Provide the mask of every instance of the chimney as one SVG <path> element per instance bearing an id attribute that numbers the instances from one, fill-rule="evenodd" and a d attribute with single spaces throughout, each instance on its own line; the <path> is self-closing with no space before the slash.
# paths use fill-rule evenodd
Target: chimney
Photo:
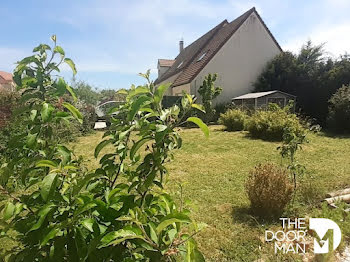
<path id="1" fill-rule="evenodd" d="M 179 48 L 180 54 L 184 48 L 184 42 L 182 38 L 179 42 Z"/>

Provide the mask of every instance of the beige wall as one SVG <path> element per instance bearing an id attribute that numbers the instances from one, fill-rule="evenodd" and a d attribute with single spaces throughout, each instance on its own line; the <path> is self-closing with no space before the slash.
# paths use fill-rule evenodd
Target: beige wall
<path id="1" fill-rule="evenodd" d="M 160 66 L 158 64 L 158 77 L 162 76 L 170 67 Z"/>
<path id="2" fill-rule="evenodd" d="M 13 82 L 9 82 L 11 83 L 5 83 L 1 84 L 0 82 L 0 91 L 13 91 L 15 90 L 15 86 Z"/>
<path id="3" fill-rule="evenodd" d="M 190 82 L 189 84 L 185 84 L 180 86 L 177 86 L 172 88 L 172 95 L 175 96 L 181 96 L 183 91 L 184 91 L 189 94 L 190 94 Z"/>
<path id="4" fill-rule="evenodd" d="M 164 81 L 156 85 L 159 86 L 161 84 L 169 83 L 173 83 L 178 76 L 180 74 L 178 73 L 170 77 Z M 165 95 L 170 96 L 175 95 L 172 92 L 172 88 L 170 87 L 165 94 Z"/>
<path id="5" fill-rule="evenodd" d="M 259 20 L 254 12 L 251 15 L 225 44 L 203 69 L 191 83 L 191 94 L 198 96 L 197 90 L 203 81 L 204 77 L 209 73 L 218 73 L 217 85 L 222 87 L 223 91 L 220 96 L 216 99 L 215 103 L 224 103 L 231 102 L 232 98 L 252 91 L 252 85 L 262 71 L 267 62 L 280 53 L 280 50 Z"/>

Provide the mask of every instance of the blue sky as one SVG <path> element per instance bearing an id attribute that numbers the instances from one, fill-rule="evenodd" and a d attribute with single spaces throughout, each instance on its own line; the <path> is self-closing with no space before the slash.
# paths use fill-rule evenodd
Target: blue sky
<path id="1" fill-rule="evenodd" d="M 138 84 L 144 82 L 136 74 L 152 68 L 152 77 L 156 77 L 157 58 L 174 58 L 178 52 L 178 41 L 183 38 L 186 46 L 226 18 L 229 22 L 252 7 L 255 6 L 269 28 L 284 50 L 296 51 L 309 39 L 316 43 L 326 43 L 325 49 L 329 51 L 329 55 L 336 56 L 350 50 L 350 0 L 263 0 L 259 1 L 241 0 L 124 0 L 62 0 L 58 1 L 42 0 L 1 0 L 0 12 L 2 24 L 0 42 L 0 71 L 13 71 L 15 61 L 30 54 L 33 47 L 40 43 L 49 42 L 51 34 L 57 34 L 58 43 L 65 49 L 67 55 L 75 61 L 78 69 L 77 79 L 83 80 L 97 88 L 127 88 L 133 83 Z M 62 72 L 66 78 L 72 77 L 68 72 Z"/>

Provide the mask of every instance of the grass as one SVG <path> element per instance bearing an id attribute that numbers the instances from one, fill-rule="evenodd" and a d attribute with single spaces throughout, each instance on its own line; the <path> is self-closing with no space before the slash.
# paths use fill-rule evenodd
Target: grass
<path id="1" fill-rule="evenodd" d="M 263 242 L 264 230 L 270 227 L 275 222 L 262 222 L 250 215 L 249 202 L 244 191 L 244 184 L 249 171 L 259 163 L 269 161 L 280 163 L 280 157 L 276 149 L 279 143 L 262 141 L 249 138 L 246 132 L 224 132 L 222 126 L 210 126 L 211 133 L 210 138 L 206 139 L 199 129 L 185 129 L 180 131 L 183 138 L 183 147 L 175 153 L 175 160 L 168 165 L 169 179 L 166 187 L 176 196 L 181 182 L 185 198 L 191 199 L 192 216 L 197 222 L 205 222 L 208 226 L 197 238 L 201 249 L 208 261 L 253 261 L 262 257 L 272 260 L 281 261 L 276 257 L 270 256 L 269 247 Z M 289 209 L 289 215 L 297 214 L 301 216 L 309 214 L 317 209 L 316 205 L 308 205 L 306 200 L 320 200 L 320 196 L 326 191 L 350 185 L 350 138 L 328 137 L 322 134 L 318 135 L 309 134 L 310 143 L 305 145 L 297 157 L 307 168 L 307 179 L 311 186 L 303 191 L 294 207 Z M 93 158 L 94 147 L 101 141 L 102 133 L 98 132 L 94 134 L 80 138 L 72 146 L 77 155 L 83 155 L 87 166 L 95 169 L 98 165 L 98 161 Z"/>

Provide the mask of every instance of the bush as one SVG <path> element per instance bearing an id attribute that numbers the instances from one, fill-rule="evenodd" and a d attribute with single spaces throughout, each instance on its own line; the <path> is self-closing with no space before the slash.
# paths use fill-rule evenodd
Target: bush
<path id="1" fill-rule="evenodd" d="M 254 170 L 252 170 L 246 182 L 245 188 L 249 198 L 253 210 L 256 214 L 267 217 L 272 217 L 279 216 L 283 211 L 286 206 L 291 199 L 293 191 L 293 187 L 288 178 L 288 172 L 286 169 L 280 168 L 270 163 L 258 165 Z"/>
<path id="2" fill-rule="evenodd" d="M 238 109 L 230 109 L 225 112 L 226 113 L 220 114 L 219 123 L 225 126 L 227 131 L 239 131 L 244 130 L 246 120 L 248 119 L 248 115 L 243 111 Z"/>
<path id="3" fill-rule="evenodd" d="M 74 92 L 64 79 L 57 76 L 62 61 L 69 64 L 75 76 L 76 70 L 73 60 L 66 58 L 63 48 L 56 45 L 56 36 L 51 36 L 54 43 L 52 48 L 44 43 L 33 49 L 34 54 L 19 61 L 14 73 L 14 79 L 19 89 L 23 90 L 21 99 L 26 106 L 20 115 L 26 121 L 27 127 L 21 139 L 15 139 L 10 145 L 14 154 L 10 156 L 6 155 L 0 169 L 0 195 L 5 201 L 0 201 L 1 219 L 0 236 L 16 243 L 5 253 L 0 249 L 0 261 L 121 261 L 180 261 L 180 256 L 186 261 L 205 261 L 193 237 L 204 227 L 192 221 L 188 215 L 190 211 L 182 206 L 178 208 L 171 196 L 163 190 L 168 173 L 165 165 L 173 156 L 172 150 L 181 148 L 182 140 L 176 130 L 183 121 L 192 122 L 198 125 L 207 137 L 210 129 L 198 118 L 192 117 L 184 119 L 184 115 L 200 105 L 194 103 L 193 96 L 187 95 L 181 98 L 182 110 L 176 105 L 166 110 L 162 108 L 161 101 L 169 85 L 161 85 L 156 89 L 150 79 L 150 69 L 143 75 L 147 81 L 146 85 L 131 88 L 126 94 L 127 103 L 123 103 L 118 109 L 121 117 L 112 121 L 110 128 L 95 149 L 94 156 L 101 159 L 99 168 L 92 170 L 83 165 L 83 159 L 76 157 L 73 151 L 58 142 L 54 131 L 59 123 L 69 123 L 74 119 L 83 125 L 83 116 L 75 106 L 67 101 L 64 96 L 74 97 Z M 108 145 L 113 147 L 111 152 L 101 155 L 101 150 Z M 61 57 L 58 64 L 57 56 Z"/>
<path id="4" fill-rule="evenodd" d="M 252 137 L 257 138 L 280 141 L 283 139 L 283 135 L 286 130 L 293 133 L 297 136 L 303 135 L 305 130 L 301 124 L 297 116 L 289 112 L 290 106 L 284 107 L 286 108 L 281 108 L 275 104 L 270 104 L 268 111 L 257 111 L 251 116 L 247 122 L 246 127 Z"/>
<path id="5" fill-rule="evenodd" d="M 342 88 L 338 89 L 338 91 L 333 95 L 329 101 L 330 105 L 329 107 L 328 122 L 330 128 L 335 131 L 345 133 L 350 133 L 350 86 L 343 86 Z"/>

